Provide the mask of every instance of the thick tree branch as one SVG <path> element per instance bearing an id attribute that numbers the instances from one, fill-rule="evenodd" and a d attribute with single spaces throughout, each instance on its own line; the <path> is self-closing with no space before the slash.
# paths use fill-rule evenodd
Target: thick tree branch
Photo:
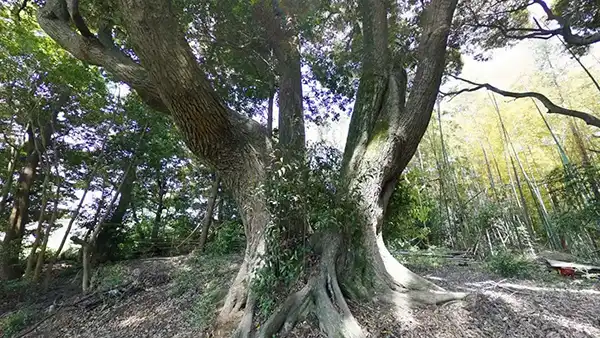
<path id="1" fill-rule="evenodd" d="M 548 110 L 547 113 L 564 115 L 574 117 L 582 120 L 586 122 L 586 124 L 600 128 L 600 119 L 588 113 L 561 107 L 552 102 L 548 97 L 540 93 L 534 92 L 513 92 L 500 89 L 487 83 L 478 83 L 458 77 L 452 75 L 452 77 L 474 86 L 470 88 L 466 88 L 450 93 L 442 93 L 446 96 L 455 96 L 467 92 L 473 92 L 482 89 L 486 89 L 506 97 L 519 98 L 534 98 L 541 102 Z"/>
<path id="2" fill-rule="evenodd" d="M 561 35 L 562 29 L 549 30 L 538 28 L 508 28 L 501 25 L 493 24 L 489 24 L 478 22 L 473 23 L 467 23 L 468 26 L 488 28 L 492 29 L 496 29 L 505 37 L 511 39 L 521 40 L 528 39 L 539 39 L 546 40 L 551 38 L 557 35 Z"/>
<path id="3" fill-rule="evenodd" d="M 160 98 L 171 113 L 189 148 L 207 164 L 221 175 L 226 186 L 233 191 L 238 191 L 241 185 L 251 186 L 262 173 L 262 169 L 269 146 L 266 129 L 256 122 L 230 110 L 211 86 L 196 58 L 174 13 L 169 0 L 117 0 L 117 4 L 120 11 L 126 19 L 123 23 L 140 63 L 148 72 L 151 82 L 155 85 Z M 248 175 L 240 175 L 241 171 Z"/>
<path id="4" fill-rule="evenodd" d="M 155 109 L 168 114 L 168 111 L 160 99 L 157 91 L 150 81 L 148 73 L 144 68 L 119 51 L 116 47 L 108 48 L 101 43 L 88 29 L 76 8 L 78 1 L 70 0 L 68 6 L 65 0 L 47 0 L 45 6 L 38 10 L 38 21 L 43 30 L 55 41 L 76 58 L 94 65 L 103 67 L 119 80 L 125 82 L 135 89 L 145 102 Z M 78 34 L 70 27 L 71 19 L 76 20 L 75 24 L 82 35 Z"/>

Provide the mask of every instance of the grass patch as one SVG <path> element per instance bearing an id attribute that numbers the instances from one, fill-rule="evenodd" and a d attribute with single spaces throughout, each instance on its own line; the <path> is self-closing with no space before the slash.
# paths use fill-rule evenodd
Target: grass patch
<path id="1" fill-rule="evenodd" d="M 28 303 L 34 301 L 38 296 L 38 291 L 37 285 L 24 278 L 16 279 L 17 280 L 0 281 L 0 299 L 4 300 L 8 300 L 8 304 L 14 304 L 15 305 L 24 302 Z M 11 305 L 9 307 L 10 311 L 15 308 Z M 1 308 L 0 312 L 2 312 Z"/>
<path id="2" fill-rule="evenodd" d="M 14 336 L 24 329 L 34 320 L 35 316 L 34 311 L 27 307 L 24 307 L 5 316 L 0 319 L 0 334 L 6 338 Z"/>
<path id="3" fill-rule="evenodd" d="M 223 282 L 216 280 L 207 283 L 204 288 L 204 291 L 196 300 L 190 310 L 188 310 L 185 314 L 186 319 L 193 324 L 193 326 L 201 330 L 206 330 L 211 324 L 215 318 L 220 304 L 226 295 L 227 289 L 223 287 Z"/>

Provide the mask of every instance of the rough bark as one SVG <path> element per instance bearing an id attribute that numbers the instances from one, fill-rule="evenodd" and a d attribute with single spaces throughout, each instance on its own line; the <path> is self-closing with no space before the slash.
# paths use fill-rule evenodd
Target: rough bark
<path id="1" fill-rule="evenodd" d="M 208 235 L 209 228 L 213 219 L 213 214 L 215 205 L 217 200 L 220 182 L 220 178 L 216 174 L 215 176 L 208 199 L 207 207 L 206 212 L 202 221 L 201 235 L 198 246 L 198 250 L 201 252 L 203 251 Z"/>
<path id="2" fill-rule="evenodd" d="M 349 190 L 358 190 L 368 224 L 364 230 L 364 245 L 368 248 L 377 279 L 390 281 L 408 288 L 429 289 L 439 289 L 429 282 L 410 272 L 395 260 L 384 245 L 381 228 L 386 208 L 399 176 L 413 155 L 428 125 L 437 95 L 445 62 L 445 52 L 448 33 L 456 4 L 456 0 L 445 0 L 433 1 L 428 5 L 423 17 L 423 31 L 419 42 L 418 57 L 419 61 L 410 94 L 405 103 L 406 73 L 394 65 L 388 47 L 386 11 L 382 1 L 361 1 L 364 40 L 366 54 L 363 61 L 363 70 L 344 155 L 344 171 L 350 183 Z"/>

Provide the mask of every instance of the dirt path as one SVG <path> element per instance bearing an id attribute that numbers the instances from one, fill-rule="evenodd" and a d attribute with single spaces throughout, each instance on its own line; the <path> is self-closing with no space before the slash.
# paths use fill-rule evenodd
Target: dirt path
<path id="1" fill-rule="evenodd" d="M 465 301 L 445 305 L 438 307 L 426 307 L 413 311 L 416 330 L 404 331 L 402 337 L 538 337 L 542 338 L 575 337 L 600 337 L 600 287 L 598 283 L 575 281 L 566 278 L 555 282 L 546 282 L 506 279 L 502 279 L 470 267 L 454 267 L 445 267 L 425 275 L 438 284 L 449 289 L 468 291 L 472 293 Z"/>
<path id="2" fill-rule="evenodd" d="M 351 304 L 359 320 L 367 329 L 372 337 L 494 337 L 549 337 L 600 337 L 600 286 L 589 283 L 582 284 L 566 279 L 557 283 L 503 279 L 485 272 L 475 267 L 447 266 L 422 274 L 444 287 L 453 290 L 465 290 L 472 293 L 466 300 L 436 307 L 430 306 L 411 308 L 407 311 L 372 306 L 367 304 Z M 117 290 L 110 294 L 60 310 L 26 337 L 201 337 L 202 328 L 199 324 L 212 309 L 201 307 L 202 295 L 212 293 L 216 285 L 226 289 L 229 278 L 236 270 L 238 262 L 234 259 L 190 267 L 183 257 L 133 261 L 125 265 L 124 275 L 136 284 L 134 291 L 121 293 Z M 298 325 L 293 337 L 318 337 L 323 336 L 310 325 L 310 318 Z M 215 278 L 223 282 L 211 283 Z"/>

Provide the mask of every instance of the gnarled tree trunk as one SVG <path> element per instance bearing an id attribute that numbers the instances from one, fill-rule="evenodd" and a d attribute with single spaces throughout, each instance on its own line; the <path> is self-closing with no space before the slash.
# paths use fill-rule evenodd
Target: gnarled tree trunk
<path id="1" fill-rule="evenodd" d="M 360 337 L 365 335 L 348 308 L 341 287 L 351 296 L 370 295 L 383 292 L 392 295 L 388 299 L 436 303 L 465 296 L 447 292 L 411 272 L 394 259 L 384 245 L 381 229 L 386 208 L 398 177 L 413 155 L 429 121 L 445 65 L 446 42 L 457 0 L 433 0 L 427 4 L 418 54 L 419 62 L 409 97 L 406 101 L 406 71 L 396 65 L 388 47 L 387 14 L 386 2 L 379 0 L 361 0 L 360 4 L 362 16 L 365 59 L 343 163 L 347 191 L 357 191 L 362 219 L 357 221 L 360 237 L 356 240 L 364 250 L 361 259 L 368 262 L 368 275 L 355 267 L 356 257 L 346 255 L 352 248 L 343 229 L 334 229 L 320 235 L 316 249 L 320 258 L 302 290 L 292 293 L 257 331 L 252 324 L 256 298 L 250 286 L 261 263 L 261 255 L 265 254 L 265 228 L 271 217 L 263 188 L 271 158 L 271 145 L 268 131 L 257 123 L 228 109 L 209 85 L 205 75 L 197 63 L 167 0 L 117 0 L 116 4 L 124 19 L 124 25 L 140 62 L 136 63 L 88 32 L 76 8 L 67 9 L 65 0 L 48 0 L 38 15 L 40 25 L 54 39 L 77 57 L 104 67 L 119 79 L 132 85 L 149 105 L 172 116 L 190 149 L 217 172 L 237 203 L 245 228 L 247 241 L 244 260 L 232 283 L 217 320 L 216 335 L 224 337 L 239 336 L 269 337 L 293 324 L 303 310 L 314 312 L 327 336 Z M 293 67 L 280 73 L 290 75 L 289 91 L 282 89 L 288 85 L 281 79 L 280 101 L 298 102 L 299 62 L 293 61 Z M 303 129 L 303 122 L 288 116 L 292 122 L 291 137 L 282 139 L 303 148 Z M 282 39 L 288 57 L 295 55 L 289 44 L 290 40 Z M 81 34 L 74 34 L 70 25 L 71 21 L 81 23 L 76 26 Z M 343 279 L 338 280 L 338 272 L 345 271 Z M 291 115 L 297 114 L 296 109 L 289 109 Z M 284 57 L 277 60 L 296 60 Z"/>

